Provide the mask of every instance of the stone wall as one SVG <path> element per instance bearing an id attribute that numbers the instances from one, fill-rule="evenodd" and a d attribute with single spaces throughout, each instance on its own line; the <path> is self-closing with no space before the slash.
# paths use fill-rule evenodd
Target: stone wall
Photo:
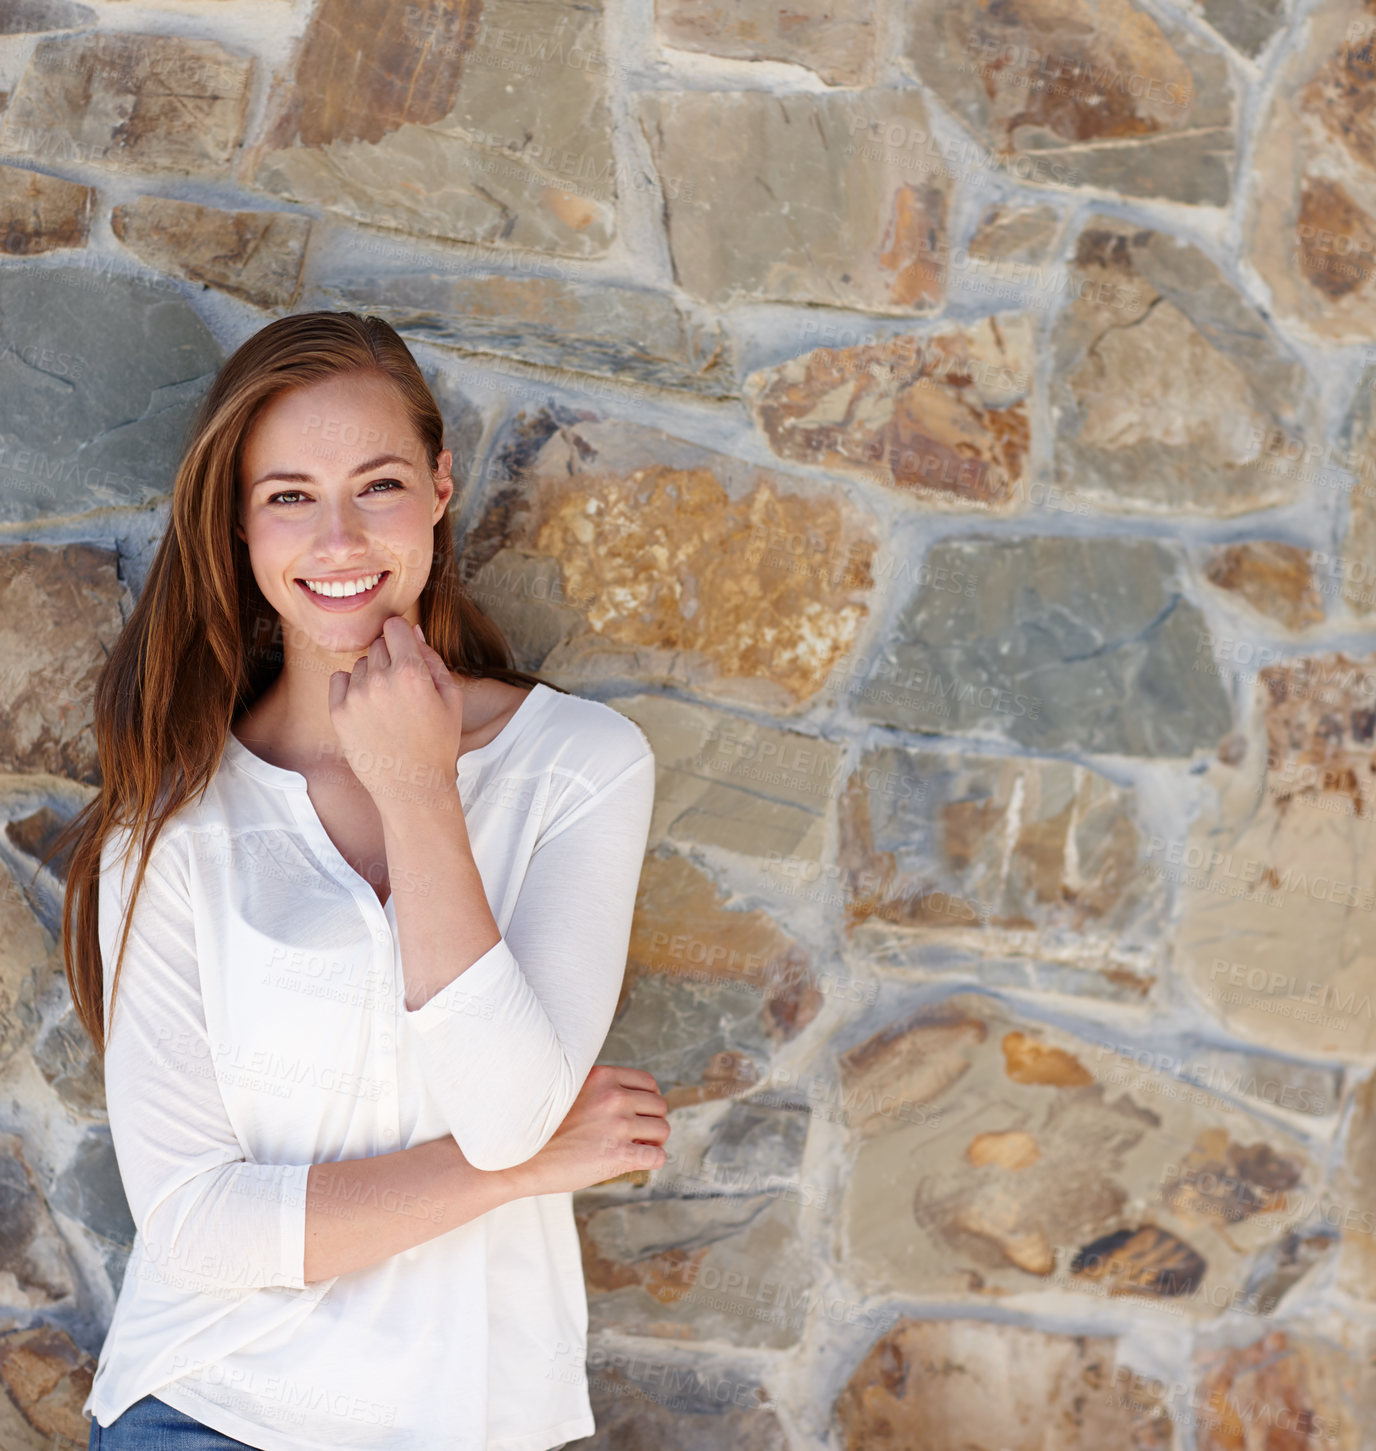
<path id="1" fill-rule="evenodd" d="M 95 791 L 92 686 L 160 538 L 182 429 L 220 360 L 273 316 L 324 306 L 380 312 L 410 340 L 444 409 L 463 487 L 453 509 L 468 582 L 530 668 L 635 718 L 654 742 L 660 779 L 622 1003 L 602 1059 L 650 1069 L 673 1106 L 670 1165 L 577 1195 L 590 1301 L 589 1373 L 601 1447 L 1265 1451 L 1376 1446 L 1376 866 L 1371 823 L 1376 797 L 1376 1 L 806 0 L 485 0 L 17 0 L 0 10 L 0 714 L 6 891 L 0 904 L 0 1443 L 11 1449 L 86 1443 L 82 1404 L 132 1238 L 102 1104 L 55 950 L 62 882 L 33 868 L 61 823 Z M 529 1373 L 579 1375 L 579 1346 Z"/>

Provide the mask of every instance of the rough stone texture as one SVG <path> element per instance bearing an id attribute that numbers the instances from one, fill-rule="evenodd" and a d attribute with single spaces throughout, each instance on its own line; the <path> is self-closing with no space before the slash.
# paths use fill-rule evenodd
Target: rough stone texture
<path id="1" fill-rule="evenodd" d="M 161 35 L 94 31 L 40 39 L 10 98 L 0 126 L 0 153 L 19 153 L 39 163 L 92 162 L 214 176 L 226 175 L 246 122 L 252 60 L 211 41 Z"/>
<path id="2" fill-rule="evenodd" d="M 1244 56 L 1255 59 L 1285 21 L 1285 0 L 1195 0 L 1194 7 L 1213 28 Z"/>
<path id="3" fill-rule="evenodd" d="M 311 225 L 309 218 L 286 212 L 226 211 L 168 198 L 142 196 L 132 203 L 112 209 L 111 224 L 115 237 L 154 268 L 212 286 L 265 309 L 287 309 L 296 295 Z"/>
<path id="4" fill-rule="evenodd" d="M 833 743 L 797 732 L 768 727 L 700 705 L 647 695 L 613 698 L 616 708 L 638 723 L 653 743 L 657 769 L 655 805 L 649 839 L 652 848 L 664 842 L 681 848 L 707 847 L 736 854 L 753 865 L 760 861 L 819 862 L 823 853 L 829 804 L 841 785 L 840 752 Z"/>
<path id="5" fill-rule="evenodd" d="M 115 555 L 87 545 L 55 547 L 19 545 L 0 551 L 0 656 L 7 664 L 0 676 L 0 769 L 61 775 L 98 785 L 98 759 L 92 721 L 95 685 L 101 666 L 122 625 Z"/>
<path id="6" fill-rule="evenodd" d="M 653 93 L 641 96 L 637 113 L 661 180 L 676 281 L 690 294 L 715 303 L 766 300 L 818 303 L 907 315 L 939 306 L 944 292 L 944 252 L 950 173 L 921 150 L 931 127 L 917 89 L 834 94 L 697 91 Z"/>
<path id="7" fill-rule="evenodd" d="M 1228 702 L 1216 677 L 1189 670 L 1205 630 L 1201 614 L 1178 592 L 1176 556 L 1154 541 L 1047 537 L 1012 540 L 949 540 L 933 546 L 926 557 L 926 580 L 905 606 L 873 660 L 853 665 L 833 681 L 851 696 L 856 715 L 922 733 L 967 733 L 1008 740 L 1031 748 L 1160 757 L 1183 756 L 1216 746 L 1232 725 Z"/>
<path id="8" fill-rule="evenodd" d="M 89 6 L 77 3 L 73 0 L 10 0 L 4 11 L 0 13 L 0 34 L 16 34 L 74 28 L 88 25 L 95 21 L 97 12 Z"/>
<path id="9" fill-rule="evenodd" d="M 524 592 L 505 577 L 502 549 L 557 562 L 560 602 L 568 602 L 576 622 L 537 664 L 574 688 L 609 676 L 634 675 L 644 682 L 687 684 L 705 693 L 786 706 L 817 692 L 830 669 L 851 648 L 867 612 L 868 562 L 878 545 L 873 520 L 834 491 L 801 490 L 786 478 L 647 428 L 584 416 L 562 418 L 545 410 L 506 434 L 485 513 L 464 541 L 465 582 L 483 608 L 504 624 L 504 598 Z M 789 544 L 821 540 L 822 556 L 796 557 Z M 853 566 L 841 574 L 837 559 Z"/>
<path id="10" fill-rule="evenodd" d="M 1156 16 L 1123 0 L 1094 5 L 1087 0 L 1018 0 L 999 6 L 950 6 L 943 0 L 917 0 L 907 11 L 903 59 L 911 74 L 937 94 L 982 143 L 1001 156 L 1028 156 L 1056 168 L 1028 177 L 1115 190 L 1125 195 L 1222 206 L 1230 199 L 1236 149 L 1234 109 L 1236 100 L 1225 60 L 1181 26 L 1164 28 Z"/>
<path id="11" fill-rule="evenodd" d="M 1277 425 L 1293 430 L 1305 416 L 1309 383 L 1301 365 L 1288 355 L 1272 329 L 1203 252 L 1162 232 L 1137 229 L 1105 215 L 1089 217 L 1076 240 L 1071 274 L 1075 298 L 1058 318 L 1053 345 L 1058 480 L 1097 505 L 1161 513 L 1182 511 L 1227 516 L 1292 499 L 1295 480 L 1259 464 L 1264 436 Z"/>
<path id="12" fill-rule="evenodd" d="M 1135 795 L 1077 763 L 878 748 L 863 755 L 838 802 L 838 860 L 843 870 L 850 958 L 891 970 L 908 965 L 939 972 L 945 948 L 954 948 L 954 966 L 965 967 L 967 955 L 991 962 L 1005 956 L 1026 961 L 1030 970 L 1023 985 L 1143 999 L 1161 968 L 1166 892 L 1144 874 L 1147 843 L 1137 825 Z"/>
<path id="13" fill-rule="evenodd" d="M 1177 1081 L 1110 1049 L 1096 1048 L 1050 1026 L 1025 1023 L 989 998 L 964 993 L 889 1021 L 839 1059 L 843 1094 L 855 1108 L 854 1156 L 841 1212 L 845 1263 L 857 1287 L 911 1294 L 1004 1296 L 1044 1286 L 1086 1297 L 1141 1297 L 1184 1317 L 1213 1319 L 1230 1307 L 1245 1307 L 1240 1287 L 1250 1258 L 1293 1228 L 1319 1175 L 1299 1138 L 1209 1093 L 1172 1093 Z M 1009 1134 L 1023 1136 L 991 1153 L 990 1144 Z"/>
<path id="14" fill-rule="evenodd" d="M 779 60 L 807 66 L 831 85 L 861 86 L 874 78 L 875 0 L 842 0 L 841 4 L 807 0 L 785 7 L 752 0 L 657 0 L 655 15 L 657 35 L 661 43 L 678 48 L 752 60 Z"/>
<path id="15" fill-rule="evenodd" d="M 967 247 L 972 258 L 1040 265 L 1051 260 L 1052 248 L 1061 224 L 1062 213 L 1052 205 L 1018 206 L 996 202 L 985 210 Z"/>
<path id="16" fill-rule="evenodd" d="M 1338 1282 L 1343 1291 L 1359 1302 L 1376 1303 L 1376 1187 L 1370 1169 L 1376 1154 L 1376 1074 L 1369 1074 L 1353 1093 L 1344 1149 L 1343 1167 L 1336 1173 L 1333 1206 L 1325 1217 L 1325 1227 L 1339 1238 Z"/>
<path id="17" fill-rule="evenodd" d="M 291 68 L 276 78 L 264 136 L 244 161 L 243 178 L 272 192 L 381 227 L 454 240 L 493 242 L 576 257 L 602 255 L 612 240 L 618 177 L 611 145 L 601 3 L 563 4 L 550 0 L 423 0 L 401 12 L 387 0 L 326 0 L 313 10 Z"/>
<path id="18" fill-rule="evenodd" d="M 835 1418 L 843 1451 L 1034 1451 L 1047 1446 L 1060 1451 L 1153 1451 L 1170 1446 L 1169 1431 L 1154 1399 L 1136 1403 L 1116 1392 L 1121 1378 L 1115 1371 L 1116 1344 L 1112 1338 L 1055 1334 L 1022 1327 L 969 1320 L 918 1321 L 906 1318 L 875 1344 L 855 1368 L 836 1401 Z"/>
<path id="19" fill-rule="evenodd" d="M 1347 492 L 1346 530 L 1338 556 L 1323 556 L 1321 582 L 1326 597 L 1340 598 L 1357 617 L 1368 619 L 1376 614 L 1376 415 L 1376 368 L 1367 368 L 1358 383 L 1351 416 L 1345 421 L 1346 445 L 1340 456 L 1352 479 Z"/>
<path id="20" fill-rule="evenodd" d="M 23 273 L 10 267 L 0 271 L 0 311 L 9 348 L 0 353 L 0 389 L 7 403 L 0 417 L 0 522 L 11 523 L 121 506 L 138 506 L 169 492 L 191 414 L 224 355 L 211 334 L 187 303 L 164 288 L 92 269 L 54 268 Z"/>
<path id="21" fill-rule="evenodd" d="M 22 1140 L 12 1133 L 0 1133 L 0 1283 L 4 1288 L 5 1303 L 12 1313 L 27 1316 L 70 1299 L 76 1291 L 76 1279 L 67 1248 L 53 1220 L 25 1155 Z"/>
<path id="22" fill-rule="evenodd" d="M 655 1195 L 633 1203 L 583 1198 L 584 1208 L 576 1208 L 588 1295 L 590 1335 L 614 1325 L 619 1332 L 685 1342 L 715 1342 L 742 1347 L 784 1348 L 800 1341 L 816 1297 L 813 1263 L 803 1251 L 798 1222 L 802 1192 L 710 1193 L 711 1180 L 692 1180 L 700 1198 Z"/>
<path id="23" fill-rule="evenodd" d="M 1216 587 L 1238 595 L 1254 610 L 1277 621 L 1284 628 L 1298 631 L 1323 620 L 1324 614 L 1322 598 L 1314 583 L 1310 550 L 1275 541 L 1247 541 L 1215 549 L 1205 566 L 1204 574 Z"/>
<path id="24" fill-rule="evenodd" d="M 80 1410 L 90 1392 L 96 1361 L 79 1349 L 65 1332 L 49 1325 L 0 1332 L 0 1383 L 5 1393 L 0 1399 L 0 1439 L 9 1451 L 42 1451 L 69 1446 L 84 1447 L 89 1443 L 90 1422 Z"/>
<path id="25" fill-rule="evenodd" d="M 572 1443 L 581 1451 L 622 1451 L 635 1446 L 673 1447 L 675 1451 L 718 1451 L 724 1445 L 744 1451 L 789 1451 L 789 1442 L 765 1390 L 734 1362 L 702 1364 L 669 1359 L 589 1353 L 587 1365 L 590 1400 L 598 1429 L 594 1436 Z"/>
<path id="26" fill-rule="evenodd" d="M 545 368 L 605 376 L 716 397 L 732 396 L 737 392 L 732 343 L 715 320 L 695 316 L 671 297 L 644 289 L 552 278 L 514 278 L 495 273 L 471 278 L 432 274 L 339 282 L 323 289 L 333 305 L 380 314 L 409 340 L 438 344 L 470 356 L 510 358 Z"/>
<path id="27" fill-rule="evenodd" d="M 642 875 L 621 996 L 601 1061 L 639 1064 L 652 1073 L 671 1108 L 741 1094 L 768 1076 L 775 1052 L 816 1018 L 822 999 L 811 973 L 809 954 L 766 913 L 735 910 L 704 874 L 681 856 L 651 852 Z M 728 811 L 719 826 L 737 818 L 744 833 L 751 828 L 729 788 L 719 794 Z M 659 766 L 661 781 L 675 768 Z"/>
<path id="28" fill-rule="evenodd" d="M 1278 317 L 1301 334 L 1330 343 L 1367 342 L 1376 327 L 1376 131 L 1369 102 L 1374 68 L 1370 8 L 1350 0 L 1328 0 L 1308 16 L 1302 40 L 1283 66 L 1266 116 L 1258 123 L 1254 164 L 1265 180 L 1250 189 L 1243 227 L 1248 256 L 1269 289 Z"/>
<path id="29" fill-rule="evenodd" d="M 1030 428 L 1028 401 L 1033 371 L 1032 328 L 1027 316 L 986 318 L 974 326 L 927 336 L 902 335 L 880 343 L 844 349 L 823 348 L 748 376 L 743 389 L 759 427 L 780 457 L 865 477 L 928 502 L 1003 509 L 1025 494 Z"/>
<path id="30" fill-rule="evenodd" d="M 1195 1356 L 1199 1380 L 1194 1398 L 1199 1451 L 1266 1451 L 1283 1446 L 1328 1446 L 1337 1451 L 1357 1451 L 1364 1443 L 1361 1431 L 1363 1419 L 1353 1397 L 1356 1370 L 1341 1347 L 1293 1330 L 1277 1328 L 1237 1348 L 1206 1349 Z"/>
<path id="31" fill-rule="evenodd" d="M 1354 1061 L 1376 1052 L 1376 898 L 1373 888 L 1373 792 L 1376 788 L 1376 656 L 1314 655 L 1252 671 L 1203 656 L 1199 671 L 1233 673 L 1254 685 L 1263 734 L 1237 762 L 1214 762 L 1205 778 L 1219 805 L 1200 817 L 1184 841 L 1153 840 L 1148 870 L 1174 886 L 1179 899 L 1174 968 L 1211 1016 L 1252 1043 L 1291 1053 Z"/>
<path id="32" fill-rule="evenodd" d="M 91 211 L 95 197 L 94 188 L 15 166 L 0 166 L 0 250 L 7 256 L 30 256 L 62 248 L 81 248 L 87 245 Z"/>

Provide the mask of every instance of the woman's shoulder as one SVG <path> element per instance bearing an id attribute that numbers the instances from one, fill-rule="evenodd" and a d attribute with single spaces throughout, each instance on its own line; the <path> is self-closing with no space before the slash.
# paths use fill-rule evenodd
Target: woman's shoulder
<path id="1" fill-rule="evenodd" d="M 609 781 L 642 758 L 653 759 L 653 751 L 648 738 L 638 723 L 608 703 L 547 687 L 546 708 L 541 744 L 554 767 Z"/>

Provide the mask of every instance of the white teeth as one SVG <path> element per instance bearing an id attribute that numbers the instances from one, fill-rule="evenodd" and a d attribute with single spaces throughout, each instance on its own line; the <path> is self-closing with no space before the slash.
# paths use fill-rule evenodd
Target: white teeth
<path id="1" fill-rule="evenodd" d="M 345 597 L 364 592 L 373 587 L 382 577 L 382 572 L 352 581 L 319 581 L 303 580 L 307 587 L 318 594 L 334 597 Z"/>

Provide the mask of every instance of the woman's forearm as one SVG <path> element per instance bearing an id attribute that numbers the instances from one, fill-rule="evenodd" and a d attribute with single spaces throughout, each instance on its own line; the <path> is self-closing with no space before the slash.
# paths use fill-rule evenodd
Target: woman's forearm
<path id="1" fill-rule="evenodd" d="M 372 1265 L 468 1222 L 508 1201 L 541 1192 L 530 1162 L 507 1169 L 483 1172 L 469 1164 L 451 1135 L 411 1147 L 368 1158 L 313 1164 L 308 1172 L 305 1229 L 304 1278 L 308 1284 Z"/>

